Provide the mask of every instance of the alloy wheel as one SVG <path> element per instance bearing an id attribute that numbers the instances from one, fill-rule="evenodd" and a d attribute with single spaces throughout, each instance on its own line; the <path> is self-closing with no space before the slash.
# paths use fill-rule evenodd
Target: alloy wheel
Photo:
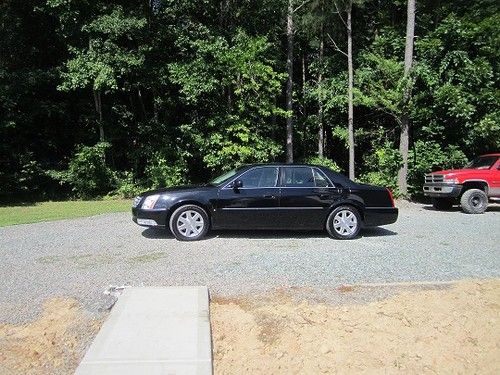
<path id="1" fill-rule="evenodd" d="M 333 227 L 336 232 L 342 236 L 350 235 L 356 231 L 358 225 L 358 221 L 355 214 L 351 210 L 344 210 L 338 211 L 333 220 Z"/>
<path id="2" fill-rule="evenodd" d="M 188 238 L 192 238 L 197 236 L 203 231 L 205 224 L 203 217 L 197 211 L 191 210 L 187 210 L 180 214 L 177 220 L 176 226 L 178 231 L 184 236 Z"/>

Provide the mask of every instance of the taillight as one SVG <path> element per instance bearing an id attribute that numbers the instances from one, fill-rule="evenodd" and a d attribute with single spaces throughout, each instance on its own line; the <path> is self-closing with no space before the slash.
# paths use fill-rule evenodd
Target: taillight
<path id="1" fill-rule="evenodd" d="M 389 195 L 391 201 L 392 207 L 395 207 L 395 203 L 394 200 L 393 195 L 390 189 L 386 188 L 387 191 Z"/>

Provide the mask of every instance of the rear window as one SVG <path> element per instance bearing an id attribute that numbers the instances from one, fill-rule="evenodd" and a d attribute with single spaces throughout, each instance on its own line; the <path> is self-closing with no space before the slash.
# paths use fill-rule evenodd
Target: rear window
<path id="1" fill-rule="evenodd" d="M 326 179 L 324 175 L 315 169 L 313 169 L 313 173 L 316 187 L 328 187 L 332 186 L 330 182 Z"/>
<path id="2" fill-rule="evenodd" d="M 286 187 L 315 187 L 315 180 L 313 174 L 312 169 L 308 167 L 284 167 L 283 186 Z"/>

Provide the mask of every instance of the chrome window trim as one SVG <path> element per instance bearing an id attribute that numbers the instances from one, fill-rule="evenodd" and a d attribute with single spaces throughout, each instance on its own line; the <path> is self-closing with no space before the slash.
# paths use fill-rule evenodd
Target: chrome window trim
<path id="1" fill-rule="evenodd" d="M 286 168 L 294 167 L 294 166 L 256 166 L 247 170 L 229 182 L 224 185 L 221 189 L 231 190 L 232 189 L 229 185 L 247 173 L 253 170 L 260 168 L 278 168 L 278 174 L 276 184 L 281 186 L 263 187 L 242 187 L 237 190 L 244 190 L 267 189 L 317 189 L 326 189 L 324 188 L 332 189 L 330 188 L 336 189 L 338 188 L 324 172 L 320 169 L 316 167 L 306 166 L 296 166 L 295 167 L 310 168 L 314 178 L 314 174 L 311 170 L 315 170 L 319 173 L 328 181 L 331 186 L 323 187 L 316 186 L 316 180 L 315 182 L 315 186 L 303 187 L 294 187 L 284 186 L 281 182 L 282 173 L 281 169 Z"/>

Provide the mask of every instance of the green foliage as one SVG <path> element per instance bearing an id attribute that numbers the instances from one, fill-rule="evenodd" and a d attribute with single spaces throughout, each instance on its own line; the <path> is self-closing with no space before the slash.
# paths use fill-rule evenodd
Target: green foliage
<path id="1" fill-rule="evenodd" d="M 132 198 L 138 195 L 143 191 L 146 190 L 134 181 L 134 175 L 130 170 L 125 172 L 116 172 L 114 178 L 116 189 L 110 193 L 110 196 L 114 198 Z"/>
<path id="2" fill-rule="evenodd" d="M 19 172 L 16 177 L 19 189 L 24 192 L 29 192 L 31 189 L 38 190 L 40 186 L 47 177 L 47 175 L 40 165 L 40 163 L 33 159 L 33 153 L 28 153 L 21 156 L 20 160 L 21 166 Z"/>
<path id="3" fill-rule="evenodd" d="M 283 32 L 287 2 L 280 0 L 230 1 L 177 1 L 29 0 L 0 2 L 0 139 L 0 199 L 66 196 L 70 188 L 75 196 L 93 196 L 109 193 L 121 196 L 133 196 L 137 189 L 205 181 L 209 176 L 242 164 L 283 160 L 287 117 L 294 116 L 294 159 L 303 160 L 317 154 L 319 121 L 325 129 L 325 156 L 346 172 L 348 164 L 347 115 L 347 34 L 344 26 L 346 1 L 336 2 L 338 9 L 330 2 L 315 0 L 295 4 L 293 114 L 285 111 L 287 50 Z M 438 2 L 427 0 L 418 1 L 414 61 L 410 77 L 403 79 L 406 1 L 353 1 L 354 124 L 356 151 L 356 172 L 364 181 L 394 187 L 401 159 L 398 150 L 401 116 L 407 114 L 411 123 L 409 160 L 411 193 L 419 194 L 423 175 L 434 168 L 460 165 L 464 159 L 500 149 L 500 54 L 500 14 L 497 0 Z M 80 144 L 96 144 L 95 119 L 114 147 L 99 151 L 99 146 L 74 149 Z M 407 103 L 403 92 L 411 87 L 411 100 Z M 57 176 L 63 187 L 47 176 Z"/>
<path id="4" fill-rule="evenodd" d="M 229 43 L 224 37 L 211 37 L 207 39 L 195 40 L 190 44 L 194 54 L 188 61 L 173 63 L 169 65 L 172 80 L 180 86 L 180 90 L 187 104 L 202 105 L 215 96 L 220 98 L 215 107 L 207 108 L 207 114 L 198 120 L 183 126 L 183 132 L 202 150 L 204 165 L 213 170 L 227 170 L 242 164 L 271 161 L 282 151 L 278 143 L 269 137 L 274 125 L 270 124 L 272 117 L 280 116 L 285 118 L 288 114 L 277 106 L 275 98 L 280 92 L 285 75 L 274 71 L 273 62 L 266 56 L 271 46 L 265 37 L 252 37 L 242 30 L 238 30 Z"/>
<path id="5" fill-rule="evenodd" d="M 330 168 L 332 170 L 340 173 L 340 169 L 338 165 L 333 160 L 326 158 L 322 158 L 315 156 L 316 157 L 311 157 L 307 159 L 306 159 L 305 163 L 309 164 L 318 165 Z"/>
<path id="6" fill-rule="evenodd" d="M 360 181 L 367 183 L 390 188 L 396 196 L 398 195 L 397 182 L 397 174 L 401 164 L 402 158 L 398 150 L 396 149 L 390 144 L 386 142 L 379 147 L 375 149 L 373 154 L 367 155 L 364 163 L 369 166 L 370 171 L 367 172 L 360 176 Z"/>
<path id="7" fill-rule="evenodd" d="M 110 13 L 101 15 L 87 24 L 82 26 L 82 30 L 89 38 L 88 47 L 69 47 L 69 51 L 74 56 L 66 62 L 66 69 L 62 74 L 63 83 L 58 87 L 62 90 L 71 90 L 89 87 L 96 91 L 101 90 L 115 90 L 119 88 L 119 80 L 144 64 L 144 48 L 134 48 L 122 43 L 122 40 L 130 40 L 146 26 L 146 19 L 126 15 L 121 6 L 116 6 Z"/>
<path id="8" fill-rule="evenodd" d="M 356 102 L 361 105 L 378 110 L 389 115 L 399 124 L 401 123 L 401 116 L 405 108 L 404 97 L 405 87 L 412 84 L 411 80 L 403 78 L 403 62 L 399 59 L 385 57 L 377 52 L 368 52 L 362 55 L 362 64 L 357 74 L 358 85 L 355 92 Z"/>
<path id="9" fill-rule="evenodd" d="M 50 172 L 51 176 L 62 183 L 66 183 L 70 185 L 75 196 L 79 198 L 89 198 L 103 195 L 110 191 L 114 184 L 113 174 L 110 168 L 106 165 L 105 158 L 106 151 L 112 146 L 108 143 L 104 142 L 100 142 L 93 146 L 80 146 L 70 161 L 67 170 L 59 172 L 55 171 Z"/>
<path id="10" fill-rule="evenodd" d="M 146 168 L 146 177 L 148 182 L 148 186 L 152 189 L 181 185 L 187 183 L 187 164 L 182 160 L 173 163 L 168 161 L 166 158 L 159 153 L 155 153 L 151 158 Z"/>

